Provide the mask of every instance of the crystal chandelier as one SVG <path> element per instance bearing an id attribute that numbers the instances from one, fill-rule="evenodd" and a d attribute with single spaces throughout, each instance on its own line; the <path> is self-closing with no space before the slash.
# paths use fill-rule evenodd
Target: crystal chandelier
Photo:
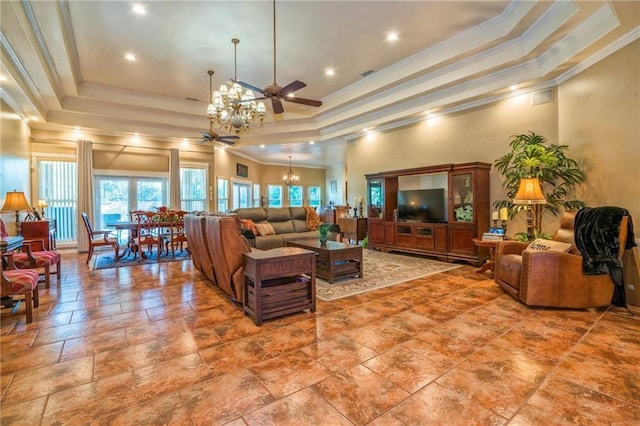
<path id="1" fill-rule="evenodd" d="M 216 92 L 212 92 L 212 78 L 214 71 L 207 71 L 210 81 L 210 98 L 211 102 L 206 109 L 211 123 L 219 129 L 224 129 L 228 134 L 233 131 L 238 135 L 242 129 L 247 134 L 251 127 L 262 127 L 266 108 L 263 102 L 256 102 L 253 92 L 250 89 L 243 93 L 242 87 L 236 83 L 237 79 L 237 46 L 239 39 L 233 37 L 232 42 L 234 45 L 234 78 L 229 89 L 224 83 Z"/>
<path id="2" fill-rule="evenodd" d="M 286 175 L 283 176 L 283 180 L 284 184 L 290 187 L 299 183 L 299 178 L 297 175 L 293 174 L 291 167 L 291 156 L 289 156 L 289 169 Z"/>

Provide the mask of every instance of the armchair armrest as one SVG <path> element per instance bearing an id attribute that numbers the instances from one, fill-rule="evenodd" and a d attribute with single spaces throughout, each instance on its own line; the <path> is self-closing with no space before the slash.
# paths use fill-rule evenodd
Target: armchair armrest
<path id="1" fill-rule="evenodd" d="M 30 250 L 35 251 L 46 251 L 44 239 L 39 239 L 31 238 L 29 239 L 24 239 L 23 242 L 23 246 L 21 247 L 29 247 Z"/>
<path id="2" fill-rule="evenodd" d="M 514 254 L 521 255 L 524 250 L 528 247 L 529 243 L 525 242 L 506 240 L 508 241 L 500 241 L 498 245 L 497 244 L 496 257 L 501 255 Z"/>
<path id="3" fill-rule="evenodd" d="M 95 230 L 90 233 L 90 237 L 93 238 L 93 237 L 98 235 L 102 235 L 105 242 L 108 242 L 108 238 L 112 231 L 106 230 Z"/>
<path id="4" fill-rule="evenodd" d="M 2 254 L 3 261 L 2 264 L 2 270 L 14 270 L 18 269 L 15 264 L 13 258 L 13 251 L 9 251 Z M 6 268 L 5 266 L 6 263 Z"/>
<path id="5" fill-rule="evenodd" d="M 534 306 L 550 306 L 566 308 L 581 308 L 609 306 L 613 293 L 614 285 L 608 275 L 584 275 L 582 269 L 582 257 L 578 255 L 560 252 L 525 250 L 522 253 L 522 268 L 520 288 L 520 298 L 524 303 Z"/>

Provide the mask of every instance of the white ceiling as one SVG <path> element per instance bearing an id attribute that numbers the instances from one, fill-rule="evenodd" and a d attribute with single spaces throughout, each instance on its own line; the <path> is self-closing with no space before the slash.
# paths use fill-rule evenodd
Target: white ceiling
<path id="1" fill-rule="evenodd" d="M 320 109 L 284 101 L 285 114 L 273 115 L 269 104 L 264 128 L 242 138 L 233 148 L 239 154 L 267 163 L 286 163 L 291 154 L 295 164 L 321 167 L 343 162 L 346 140 L 359 136 L 365 127 L 384 130 L 424 119 L 425 110 L 446 113 L 480 105 L 510 95 L 509 88 L 517 84 L 519 93 L 554 86 L 640 36 L 640 2 L 634 1 L 305 1 L 279 0 L 276 5 L 277 61 L 277 83 L 283 86 L 296 79 L 308 84 L 296 95 L 324 101 Z M 235 1 L 1 1 L 0 19 L 3 75 L 0 96 L 24 118 L 36 118 L 29 124 L 36 129 L 68 129 L 78 126 L 88 132 L 120 136 L 139 135 L 174 143 L 187 136 L 196 144 L 200 131 L 208 129 L 206 106 L 209 90 L 208 69 L 215 70 L 214 87 L 226 82 L 234 73 L 233 37 L 238 37 L 238 79 L 261 88 L 273 83 L 273 5 L 271 1 Z M 143 17 L 132 12 L 131 6 L 142 3 L 148 12 Z M 390 31 L 398 32 L 399 40 L 390 43 L 384 39 Z M 127 62 L 123 55 L 130 52 L 137 56 L 136 62 Z M 337 71 L 332 78 L 323 73 L 328 67 Z M 375 72 L 365 77 L 360 75 L 369 69 Z"/>

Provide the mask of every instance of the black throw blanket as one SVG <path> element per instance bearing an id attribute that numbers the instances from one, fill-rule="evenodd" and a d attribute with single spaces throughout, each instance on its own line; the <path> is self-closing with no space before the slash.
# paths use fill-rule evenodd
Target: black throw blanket
<path id="1" fill-rule="evenodd" d="M 628 215 L 628 228 L 625 249 L 629 249 L 636 246 L 631 216 L 626 209 L 615 207 L 600 207 L 596 208 L 584 208 L 578 211 L 575 218 L 574 227 L 575 242 L 582 255 L 583 274 L 591 275 L 609 274 L 615 285 L 615 289 L 612 302 L 616 306 L 627 306 L 623 280 L 622 263 L 619 257 L 620 242 L 619 238 L 620 224 L 623 217 Z"/>

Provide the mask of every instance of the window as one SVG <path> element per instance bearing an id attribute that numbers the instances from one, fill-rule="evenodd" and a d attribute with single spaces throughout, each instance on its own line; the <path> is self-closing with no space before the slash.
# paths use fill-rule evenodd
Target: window
<path id="1" fill-rule="evenodd" d="M 251 199 L 250 194 L 251 186 L 249 183 L 233 182 L 233 210 L 240 208 L 245 208 L 250 207 L 250 203 Z"/>
<path id="2" fill-rule="evenodd" d="M 268 199 L 268 207 L 283 207 L 282 196 L 282 185 L 267 185 Z"/>
<path id="3" fill-rule="evenodd" d="M 58 243 L 68 243 L 77 241 L 77 165 L 74 159 L 68 161 L 62 160 L 50 161 L 48 160 L 38 160 L 38 177 L 39 199 L 47 200 L 48 206 L 45 210 L 46 217 L 56 219 L 56 238 Z"/>
<path id="4" fill-rule="evenodd" d="M 180 183 L 181 209 L 187 211 L 202 211 L 206 210 L 205 205 L 206 205 L 207 169 L 203 167 L 181 167 L 180 172 Z"/>
<path id="5" fill-rule="evenodd" d="M 289 205 L 293 207 L 301 207 L 303 204 L 303 187 L 298 185 L 293 185 L 289 187 Z"/>
<path id="6" fill-rule="evenodd" d="M 322 192 L 322 186 L 307 186 L 307 195 L 308 205 L 311 207 L 318 208 L 321 206 Z"/>
<path id="7" fill-rule="evenodd" d="M 253 187 L 253 207 L 261 207 L 261 195 L 260 184 L 254 184 Z"/>
<path id="8" fill-rule="evenodd" d="M 140 210 L 150 211 L 167 204 L 167 179 L 163 177 L 117 176 L 96 176 L 96 219 L 95 229 L 106 229 L 108 223 L 131 220 L 129 211 Z"/>
<path id="9" fill-rule="evenodd" d="M 229 181 L 227 179 L 219 178 L 217 180 L 217 194 L 218 198 L 217 203 L 217 211 L 223 213 L 229 210 L 229 190 L 228 185 Z"/>

